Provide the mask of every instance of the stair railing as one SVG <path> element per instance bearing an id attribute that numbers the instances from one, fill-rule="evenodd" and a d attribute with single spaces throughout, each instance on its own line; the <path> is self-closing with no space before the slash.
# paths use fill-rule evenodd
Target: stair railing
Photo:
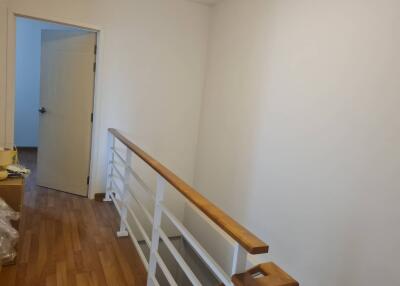
<path id="1" fill-rule="evenodd" d="M 156 275 L 157 264 L 170 285 L 178 285 L 159 253 L 159 243 L 161 239 L 187 277 L 193 285 L 202 285 L 190 267 L 161 227 L 161 219 L 163 214 L 167 217 L 217 278 L 224 285 L 246 285 L 295 286 L 299 284 L 273 263 L 262 264 L 246 271 L 247 254 L 262 254 L 268 252 L 268 245 L 204 197 L 167 168 L 149 155 L 117 130 L 110 128 L 108 135 L 108 164 L 106 193 L 104 201 L 113 201 L 121 219 L 120 228 L 117 233 L 118 237 L 130 236 L 147 271 L 147 285 L 159 285 Z M 177 217 L 169 210 L 164 202 L 164 195 L 168 183 L 198 210 L 235 241 L 235 247 L 230 270 L 228 274 L 205 249 Z M 134 153 L 157 173 L 157 186 L 155 192 L 148 187 L 144 181 L 132 167 L 133 157 Z M 143 202 L 135 193 L 131 183 L 132 177 L 145 195 L 153 202 L 154 210 L 152 215 Z M 133 220 L 137 230 L 150 250 L 149 259 L 146 258 L 131 226 L 128 222 L 128 213 Z M 135 201 L 144 216 L 152 226 L 151 237 L 147 234 L 136 210 L 127 202 L 131 199 Z M 116 145 L 117 139 L 127 150 L 117 150 Z M 124 166 L 122 171 L 117 165 Z"/>

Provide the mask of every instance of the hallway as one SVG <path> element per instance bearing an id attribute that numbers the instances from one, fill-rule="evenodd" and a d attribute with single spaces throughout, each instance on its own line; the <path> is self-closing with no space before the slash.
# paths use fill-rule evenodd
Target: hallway
<path id="1" fill-rule="evenodd" d="M 36 176 L 35 172 L 36 158 L 36 151 L 28 149 L 20 152 L 20 161 L 33 172 L 26 182 L 24 210 L 21 217 L 20 232 L 21 237 L 18 248 L 17 265 L 4 267 L 0 275 L 0 286 L 113 286 L 146 285 L 146 272 L 130 239 L 126 238 L 117 239 L 115 233 L 119 225 L 118 215 L 112 204 L 101 203 L 76 196 L 36 186 Z"/>

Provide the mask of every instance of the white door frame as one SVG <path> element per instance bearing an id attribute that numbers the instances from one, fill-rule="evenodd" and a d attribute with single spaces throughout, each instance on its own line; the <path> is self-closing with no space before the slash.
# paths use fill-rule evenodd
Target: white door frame
<path id="1" fill-rule="evenodd" d="M 92 125 L 91 148 L 90 171 L 89 176 L 92 178 L 89 183 L 88 192 L 88 197 L 92 199 L 94 198 L 95 191 L 93 187 L 93 180 L 95 173 L 95 166 L 98 166 L 98 156 L 94 155 L 98 153 L 98 144 L 94 144 L 94 142 L 99 142 L 100 126 L 101 111 L 100 104 L 102 98 L 98 88 L 97 88 L 99 81 L 98 77 L 101 66 L 102 53 L 101 44 L 104 33 L 102 28 L 93 25 L 80 23 L 63 19 L 51 18 L 44 16 L 21 13 L 8 10 L 7 35 L 6 81 L 5 120 L 5 143 L 7 147 L 12 147 L 14 144 L 14 125 L 15 103 L 15 90 L 16 48 L 16 21 L 17 17 L 21 17 L 71 26 L 97 33 L 96 75 L 95 73 L 93 103 L 94 120 Z"/>

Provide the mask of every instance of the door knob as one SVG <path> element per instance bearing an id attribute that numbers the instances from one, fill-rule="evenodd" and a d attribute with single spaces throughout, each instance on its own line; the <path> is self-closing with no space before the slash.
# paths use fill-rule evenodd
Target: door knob
<path id="1" fill-rule="evenodd" d="M 43 107 L 42 107 L 39 109 L 37 110 L 42 114 L 46 113 L 46 109 Z"/>

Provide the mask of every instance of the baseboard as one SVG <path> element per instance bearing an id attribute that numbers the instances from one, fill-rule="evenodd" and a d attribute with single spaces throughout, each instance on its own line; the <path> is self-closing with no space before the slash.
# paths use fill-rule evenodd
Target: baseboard
<path id="1" fill-rule="evenodd" d="M 17 146 L 17 148 L 16 146 L 17 150 L 26 151 L 34 151 L 38 149 L 38 147 L 30 146 L 32 147 L 28 146 Z"/>

